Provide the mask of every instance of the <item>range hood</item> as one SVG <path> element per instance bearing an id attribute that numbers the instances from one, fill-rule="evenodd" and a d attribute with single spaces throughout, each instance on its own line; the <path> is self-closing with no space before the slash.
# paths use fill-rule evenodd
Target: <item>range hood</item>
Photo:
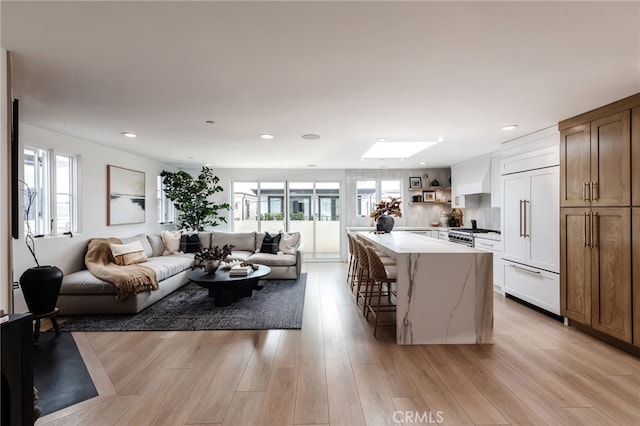
<path id="1" fill-rule="evenodd" d="M 463 195 L 490 193 L 491 191 L 491 160 L 490 156 L 483 156 L 465 162 L 460 169 L 461 172 L 456 185 L 457 189 L 456 194 Z"/>

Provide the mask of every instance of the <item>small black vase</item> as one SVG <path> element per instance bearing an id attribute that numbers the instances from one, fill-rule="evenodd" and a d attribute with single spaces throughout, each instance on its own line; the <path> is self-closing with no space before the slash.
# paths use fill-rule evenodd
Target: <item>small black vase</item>
<path id="1" fill-rule="evenodd" d="M 390 233 L 392 231 L 394 224 L 394 220 L 392 216 L 387 215 L 383 215 L 378 218 L 376 226 L 377 231 L 382 231 L 386 233 Z"/>
<path id="2" fill-rule="evenodd" d="M 55 309 L 63 277 L 62 271 L 57 266 L 39 266 L 27 270 L 20 276 L 20 285 L 30 312 L 36 315 L 48 313 Z"/>

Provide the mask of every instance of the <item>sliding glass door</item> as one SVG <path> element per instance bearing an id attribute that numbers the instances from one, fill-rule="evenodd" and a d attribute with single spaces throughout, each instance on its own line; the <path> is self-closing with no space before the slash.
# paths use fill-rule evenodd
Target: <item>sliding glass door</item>
<path id="1" fill-rule="evenodd" d="M 337 259 L 340 255 L 340 182 L 289 182 L 289 231 L 294 232 L 300 232 L 305 252 L 305 260 L 318 259 Z"/>

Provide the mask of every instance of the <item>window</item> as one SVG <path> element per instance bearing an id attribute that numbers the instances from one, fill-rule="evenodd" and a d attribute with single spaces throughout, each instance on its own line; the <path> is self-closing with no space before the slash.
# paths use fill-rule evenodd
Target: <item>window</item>
<path id="1" fill-rule="evenodd" d="M 401 197 L 402 193 L 401 180 L 395 179 L 385 179 L 383 180 L 369 180 L 356 182 L 356 212 L 358 216 L 367 217 L 375 208 L 376 202 L 383 200 L 387 200 L 391 197 Z"/>
<path id="2" fill-rule="evenodd" d="M 78 204 L 77 200 L 78 188 L 78 158 L 33 147 L 24 147 L 24 185 L 25 233 L 31 233 L 35 235 L 61 235 L 65 233 L 78 231 Z"/>
<path id="3" fill-rule="evenodd" d="M 170 223 L 174 222 L 176 215 L 176 211 L 175 207 L 171 201 L 166 195 L 162 181 L 162 176 L 157 176 L 157 211 L 158 223 L 164 224 L 165 223 Z"/>

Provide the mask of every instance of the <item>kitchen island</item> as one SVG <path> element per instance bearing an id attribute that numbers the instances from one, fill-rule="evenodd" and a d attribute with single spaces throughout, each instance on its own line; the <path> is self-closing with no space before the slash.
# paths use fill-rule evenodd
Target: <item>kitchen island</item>
<path id="1" fill-rule="evenodd" d="M 385 234 L 378 234 L 370 232 L 356 232 L 357 236 L 373 244 L 380 250 L 395 259 L 398 268 L 397 279 L 397 289 L 396 336 L 398 344 L 487 344 L 493 342 L 493 298 L 492 253 L 407 232 L 393 232 Z"/>

